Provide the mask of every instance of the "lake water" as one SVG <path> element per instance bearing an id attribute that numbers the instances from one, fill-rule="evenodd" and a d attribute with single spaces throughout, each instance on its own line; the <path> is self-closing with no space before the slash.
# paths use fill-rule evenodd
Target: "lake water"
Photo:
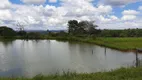
<path id="1" fill-rule="evenodd" d="M 12 41 L 0 41 L 0 76 L 17 76 L 15 77 L 21 76 L 32 77 L 38 74 L 42 74 L 46 75 L 59 73 L 66 72 L 88 73 L 91 73 L 101 71 L 106 71 L 122 67 L 128 67 L 134 65 L 136 56 L 135 55 L 133 52 L 123 52 L 110 49 L 91 44 L 81 43 L 62 42 L 54 40 L 37 40 L 39 41 L 31 40 L 27 40 L 29 41 L 23 40 L 16 40 Z M 142 57 L 141 53 L 140 55 L 139 53 L 139 59 L 141 59 Z"/>

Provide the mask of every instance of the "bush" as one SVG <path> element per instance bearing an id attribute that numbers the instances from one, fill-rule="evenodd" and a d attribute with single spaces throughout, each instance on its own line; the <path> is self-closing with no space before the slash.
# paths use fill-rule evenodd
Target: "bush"
<path id="1" fill-rule="evenodd" d="M 27 34 L 27 32 L 25 31 L 19 31 L 17 34 L 20 36 L 26 36 Z"/>
<path id="2" fill-rule="evenodd" d="M 27 34 L 26 37 L 28 39 L 41 39 L 42 35 L 39 33 L 35 32 L 31 32 Z"/>

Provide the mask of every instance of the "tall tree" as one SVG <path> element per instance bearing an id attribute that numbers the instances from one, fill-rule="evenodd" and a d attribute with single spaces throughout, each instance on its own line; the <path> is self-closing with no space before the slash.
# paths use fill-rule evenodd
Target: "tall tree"
<path id="1" fill-rule="evenodd" d="M 70 20 L 69 22 L 68 20 L 69 31 L 68 29 L 69 34 L 74 35 L 72 34 L 77 34 L 78 22 L 77 20 Z"/>
<path id="2" fill-rule="evenodd" d="M 93 21 L 82 21 L 78 22 L 77 20 L 70 20 L 68 23 L 69 28 L 68 32 L 69 30 L 69 34 L 76 35 L 86 35 L 87 34 L 92 35 L 93 33 L 93 36 L 96 32 L 96 29 L 97 25 L 95 25 Z"/>
<path id="3" fill-rule="evenodd" d="M 84 30 L 82 31 L 88 34 L 91 35 L 96 33 L 96 27 L 99 27 L 93 23 L 95 22 L 93 21 L 83 21 L 79 22 L 79 24 L 80 30 Z"/>

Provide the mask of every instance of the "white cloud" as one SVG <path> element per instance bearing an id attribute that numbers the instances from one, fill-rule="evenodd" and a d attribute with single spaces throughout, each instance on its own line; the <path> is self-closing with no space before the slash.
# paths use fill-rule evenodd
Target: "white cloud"
<path id="1" fill-rule="evenodd" d="M 23 2 L 29 4 L 42 4 L 46 2 L 46 0 L 20 0 Z"/>
<path id="2" fill-rule="evenodd" d="M 10 8 L 11 4 L 8 0 L 0 0 L 0 9 L 5 9 Z"/>
<path id="3" fill-rule="evenodd" d="M 0 19 L 3 20 L 11 20 L 12 18 L 11 12 L 8 10 L 0 10 Z"/>
<path id="4" fill-rule="evenodd" d="M 102 0 L 103 3 L 108 5 L 117 6 L 124 6 L 128 4 L 137 2 L 142 1 L 142 0 Z"/>
<path id="5" fill-rule="evenodd" d="M 124 15 L 136 15 L 140 13 L 134 10 L 125 10 L 121 13 Z"/>
<path id="6" fill-rule="evenodd" d="M 120 21 L 121 22 L 116 22 L 103 24 L 97 24 L 101 27 L 98 28 L 103 29 L 123 29 L 136 28 L 142 28 L 142 20 L 140 24 L 140 22 L 135 22 L 131 21 L 133 22 L 129 21 L 124 22 Z"/>
<path id="7" fill-rule="evenodd" d="M 4 23 L 4 22 L 0 20 L 0 25 L 3 25 Z"/>
<path id="8" fill-rule="evenodd" d="M 131 26 L 136 27 L 140 27 L 140 25 L 138 23 L 134 22 L 125 22 L 124 24 L 129 26 L 130 27 Z"/>
<path id="9" fill-rule="evenodd" d="M 120 19 L 125 20 L 132 20 L 136 19 L 136 16 L 134 15 L 125 15 Z"/>
<path id="10" fill-rule="evenodd" d="M 107 5 L 108 6 L 101 5 L 99 7 L 98 5 L 97 12 L 104 13 L 104 14 L 112 12 L 112 7 Z"/>
<path id="11" fill-rule="evenodd" d="M 139 14 L 139 12 L 134 10 L 125 10 L 122 12 L 123 16 L 121 19 L 124 20 L 132 20 L 136 19 L 138 14 Z"/>
<path id="12" fill-rule="evenodd" d="M 141 6 L 137 9 L 142 10 L 142 6 Z"/>
<path id="13" fill-rule="evenodd" d="M 113 15 L 109 17 L 113 20 L 118 20 L 118 17 L 117 17 Z"/>
<path id="14" fill-rule="evenodd" d="M 106 23 L 111 21 L 111 19 L 107 18 L 105 18 L 105 17 L 101 15 L 98 17 L 98 21 L 99 19 L 101 23 Z"/>
<path id="15" fill-rule="evenodd" d="M 50 3 L 56 3 L 58 1 L 56 0 L 49 0 Z"/>
<path id="16" fill-rule="evenodd" d="M 124 15 L 120 18 L 113 14 L 113 7 L 112 7 L 109 5 L 103 5 L 101 4 L 94 6 L 95 5 L 91 2 L 94 0 L 61 0 L 61 2 L 60 6 L 57 7 L 50 5 L 47 4 L 43 6 L 44 5 L 33 5 L 21 4 L 23 5 L 17 4 L 13 4 L 9 2 L 4 2 L 6 3 L 10 3 L 10 7 L 6 7 L 6 4 L 3 6 L 0 5 L 0 25 L 6 24 L 7 25 L 11 27 L 15 28 L 15 24 L 17 24 L 17 22 L 24 24 L 26 29 L 45 29 L 43 30 L 50 29 L 67 29 L 67 24 L 68 20 L 70 20 L 75 19 L 80 21 L 81 20 L 96 21 L 96 23 L 100 26 L 98 27 L 103 29 L 106 28 L 113 28 L 111 29 L 118 28 L 128 28 L 124 26 L 128 26 L 135 27 L 141 26 L 140 23 L 142 23 L 142 21 L 140 18 L 139 21 L 141 20 L 141 22 L 138 22 L 137 17 L 138 19 L 137 15 L 140 13 L 138 11 L 132 10 L 125 10 L 121 13 Z M 24 3 L 33 4 L 41 4 L 45 2 L 46 0 L 23 0 Z M 48 0 L 50 2 L 54 2 L 54 0 Z M 137 22 L 134 22 L 134 20 L 137 20 Z M 133 24 L 130 24 L 131 23 Z"/>

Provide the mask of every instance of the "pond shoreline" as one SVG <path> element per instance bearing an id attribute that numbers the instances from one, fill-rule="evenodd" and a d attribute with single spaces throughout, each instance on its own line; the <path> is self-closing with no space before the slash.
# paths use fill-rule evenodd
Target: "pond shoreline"
<path id="1" fill-rule="evenodd" d="M 130 38 L 132 37 L 127 38 L 123 38 L 115 37 L 117 38 L 113 37 L 107 38 L 103 37 L 95 38 L 84 38 L 74 37 L 70 37 L 62 38 L 64 37 L 60 37 L 56 38 L 47 38 L 50 39 L 58 40 L 63 41 L 70 41 L 81 42 L 85 43 L 96 44 L 96 45 L 104 47 L 113 49 L 118 50 L 124 52 L 135 52 L 136 54 L 136 49 L 138 48 L 142 48 L 142 45 L 140 45 L 140 47 L 135 46 L 133 45 L 138 43 L 139 45 L 140 42 L 138 42 L 139 40 L 137 42 L 137 39 L 140 39 L 140 41 L 142 41 L 142 38 L 138 38 L 134 37 Z M 132 42 L 132 44 L 121 45 L 121 43 L 119 42 L 123 41 L 123 43 L 127 43 Z M 131 41 L 131 39 L 134 40 L 136 40 L 136 42 Z M 117 44 L 115 44 L 116 41 Z M 132 47 L 129 47 L 130 46 Z"/>
<path id="2" fill-rule="evenodd" d="M 113 71 L 105 72 L 89 73 L 73 73 L 67 72 L 63 73 L 63 75 L 56 74 L 44 76 L 42 75 L 38 75 L 32 78 L 23 77 L 21 78 L 17 78 L 15 77 L 16 78 L 11 77 L 13 78 L 6 77 L 4 78 L 0 77 L 0 80 L 83 80 L 81 79 L 90 80 L 129 80 L 127 79 L 134 80 L 142 80 L 141 73 L 142 75 L 142 67 L 138 67 L 136 68 L 132 67 L 120 68 L 119 66 L 120 69 L 115 68 Z M 22 41 L 24 40 L 51 40 L 66 41 L 73 42 L 77 43 L 77 42 L 83 43 L 98 44 L 96 43 L 95 42 L 107 44 L 110 44 L 114 42 L 121 42 L 121 44 L 127 40 L 134 41 L 132 40 L 137 40 L 137 38 L 129 39 L 131 38 L 95 38 L 97 39 L 91 38 L 87 38 L 83 39 L 85 38 L 69 37 L 64 38 L 62 37 L 46 37 L 46 39 L 45 38 L 39 39 L 24 39 L 17 38 L 19 40 L 19 39 L 23 42 L 27 42 L 25 43 L 30 44 L 28 43 L 32 41 Z M 1 40 L 5 41 L 8 40 L 12 40 L 10 39 L 0 39 Z M 141 37 L 138 41 L 138 42 L 141 41 L 142 38 Z M 114 62 L 114 60 L 110 60 L 112 61 L 108 61 L 110 62 Z M 122 60 L 126 58 L 121 58 Z M 43 44 L 45 44 L 44 41 L 43 42 Z M 16 38 L 14 39 L 13 40 L 17 39 Z M 39 45 L 40 44 L 36 45 L 39 46 Z M 47 47 L 44 48 L 47 49 Z M 112 41 L 107 41 L 110 40 Z M 116 53 L 111 53 L 114 54 Z M 91 61 L 90 59 L 89 62 Z M 96 60 L 91 60 L 94 61 Z M 94 56 L 96 56 L 95 54 Z M 117 57 L 119 57 L 118 55 Z M 47 58 L 46 56 L 45 58 Z M 55 59 L 54 57 L 53 59 Z M 95 57 L 94 59 L 96 59 Z M 120 40 L 121 39 L 123 40 Z M 81 48 L 82 50 L 82 47 Z M 104 48 L 103 49 L 104 51 Z M 92 57 L 92 54 L 91 55 Z"/>
<path id="3" fill-rule="evenodd" d="M 55 40 L 62 41 L 66 41 L 73 42 L 71 41 L 76 42 L 80 42 L 92 44 L 96 44 L 96 45 L 104 47 L 113 49 L 118 50 L 124 52 L 136 52 L 136 48 L 140 48 L 141 47 L 142 49 L 142 45 L 139 47 L 133 46 L 133 44 L 136 44 L 134 43 L 127 46 L 127 44 L 124 46 L 118 43 L 122 41 L 123 41 L 123 39 L 124 39 L 124 44 L 125 43 L 126 43 L 129 42 L 129 39 L 135 39 L 133 40 L 141 39 L 142 42 L 142 38 L 138 38 L 134 37 L 130 38 L 132 37 L 126 38 L 120 38 L 119 37 L 115 38 L 111 37 L 112 38 L 107 38 L 103 37 L 95 38 L 90 37 L 86 38 L 74 37 L 47 37 L 33 38 L 18 37 L 20 36 L 16 37 L 11 37 L 13 38 L 9 37 L 11 38 L 7 37 L 5 38 L 1 37 L 0 39 L 2 40 L 3 39 L 14 39 L 29 40 Z M 112 44 L 111 40 L 112 40 L 115 39 Z M 115 42 L 116 40 L 117 42 L 116 43 L 118 44 L 115 44 Z M 127 47 L 129 46 L 131 45 L 132 46 L 131 47 Z M 125 42 L 126 39 L 128 40 Z M 118 40 L 121 39 L 121 41 Z"/>
<path id="4" fill-rule="evenodd" d="M 32 78 L 28 78 L 22 77 L 17 78 L 11 77 L 12 78 L 8 77 L 10 78 L 2 77 L 0 77 L 0 80 L 141 80 L 142 78 L 141 73 L 142 75 L 142 67 L 138 67 L 136 68 L 132 67 L 130 68 L 122 68 L 114 70 L 108 72 L 104 72 L 90 73 L 91 74 L 85 73 L 78 74 L 76 73 L 71 73 L 69 72 L 65 73 L 62 75 L 57 74 L 53 75 L 43 76 L 45 75 L 40 74 Z"/>

